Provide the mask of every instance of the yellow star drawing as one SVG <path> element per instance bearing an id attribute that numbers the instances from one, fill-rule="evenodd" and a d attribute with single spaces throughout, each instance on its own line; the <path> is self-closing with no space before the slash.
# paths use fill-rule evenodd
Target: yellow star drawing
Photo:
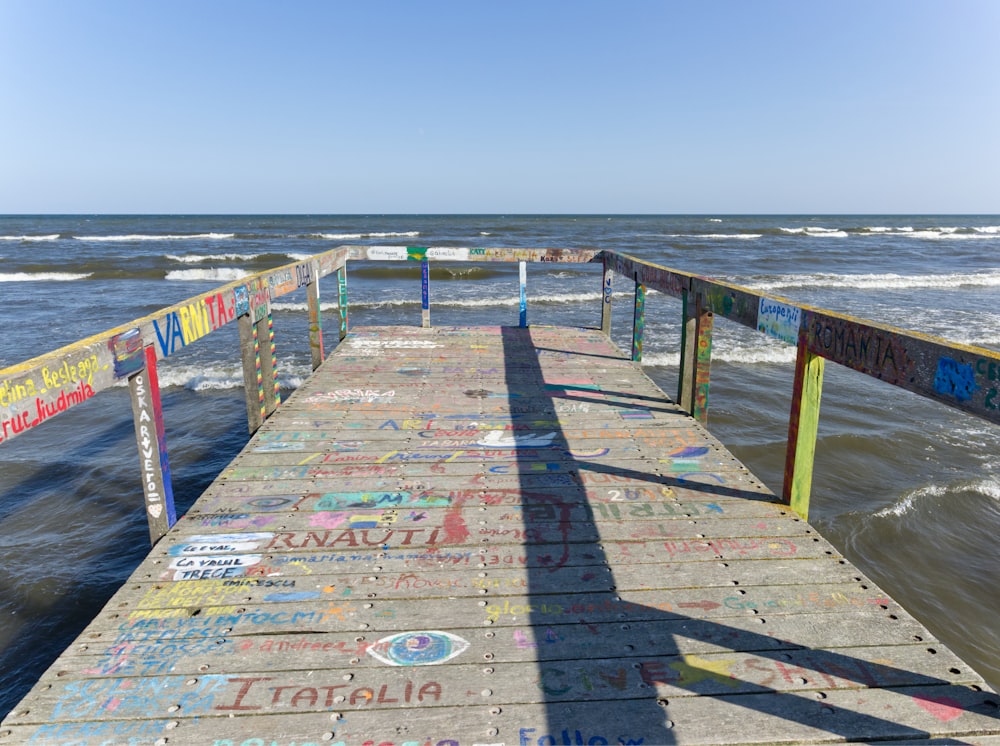
<path id="1" fill-rule="evenodd" d="M 707 660 L 694 655 L 684 655 L 682 661 L 671 663 L 670 667 L 679 672 L 678 685 L 687 686 L 705 680 L 719 681 L 729 687 L 738 687 L 739 683 L 729 669 L 737 662 L 730 659 Z"/>

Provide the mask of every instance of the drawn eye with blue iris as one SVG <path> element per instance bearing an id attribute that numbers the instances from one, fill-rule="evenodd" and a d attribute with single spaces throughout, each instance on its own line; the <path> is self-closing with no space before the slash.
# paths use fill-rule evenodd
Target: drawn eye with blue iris
<path id="1" fill-rule="evenodd" d="M 467 640 L 449 633 L 438 631 L 419 631 L 402 633 L 381 639 L 368 649 L 369 653 L 378 660 L 389 665 L 402 666 L 418 666 L 439 664 L 458 656 L 470 646 Z"/>

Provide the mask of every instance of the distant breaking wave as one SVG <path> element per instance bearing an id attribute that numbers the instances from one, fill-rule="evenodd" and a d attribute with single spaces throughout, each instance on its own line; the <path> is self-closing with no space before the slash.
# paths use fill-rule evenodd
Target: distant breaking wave
<path id="1" fill-rule="evenodd" d="M 328 240 L 347 240 L 372 238 L 411 237 L 416 237 L 420 235 L 420 231 L 407 231 L 403 232 L 380 232 L 358 233 L 320 233 L 308 234 L 306 238 L 316 238 Z"/>
<path id="2" fill-rule="evenodd" d="M 209 269 L 200 269 L 174 270 L 167 273 L 164 279 L 172 281 L 202 281 L 229 282 L 246 277 L 249 273 L 244 270 L 236 268 L 213 268 Z"/>
<path id="3" fill-rule="evenodd" d="M 5 241 L 31 242 L 42 241 L 54 241 L 60 239 L 60 234 L 51 234 L 47 235 L 37 235 L 39 236 L 24 235 L 0 236 L 0 240 Z"/>
<path id="4" fill-rule="evenodd" d="M 771 344 L 763 345 L 717 345 L 712 348 L 712 362 L 719 362 L 743 365 L 773 365 L 794 364 L 797 350 L 794 346 Z M 680 352 L 668 352 L 666 353 L 644 353 L 642 360 L 643 366 L 677 367 L 680 363 Z"/>
<path id="5" fill-rule="evenodd" d="M 26 273 L 18 273 L 0 274 L 0 282 L 27 282 L 48 281 L 52 282 L 71 281 L 81 280 L 90 277 L 93 273 L 62 273 L 58 272 Z"/>
<path id="6" fill-rule="evenodd" d="M 1000 287 L 1000 268 L 981 273 L 973 274 L 912 275 L 884 274 L 833 274 L 785 275 L 766 279 L 736 278 L 736 282 L 741 282 L 751 288 L 762 291 L 772 291 L 796 288 L 895 289 L 914 289 L 927 288 L 936 289 L 970 287 Z"/>
<path id="7" fill-rule="evenodd" d="M 192 264 L 201 263 L 211 261 L 253 261 L 262 255 L 260 254 L 250 254 L 229 253 L 225 254 L 199 255 L 187 255 L 183 256 L 166 254 L 165 258 L 179 263 Z"/>
<path id="8" fill-rule="evenodd" d="M 957 226 L 937 227 L 928 227 L 917 230 L 910 226 L 891 227 L 887 226 L 869 226 L 858 228 L 830 228 L 816 226 L 782 227 L 778 229 L 780 235 L 801 235 L 824 238 L 846 238 L 850 236 L 898 236 L 921 239 L 959 239 L 996 238 L 1000 237 L 1000 226 L 979 226 L 961 227 Z"/>
<path id="9" fill-rule="evenodd" d="M 719 240 L 755 240 L 763 237 L 762 233 L 719 234 L 711 233 L 701 234 L 697 233 L 691 234 L 664 234 L 660 237 L 667 238 L 692 239 Z"/>
<path id="10" fill-rule="evenodd" d="M 206 233 L 202 234 L 174 235 L 172 234 L 158 235 L 132 234 L 124 235 L 96 236 L 73 236 L 75 240 L 98 242 L 122 242 L 145 241 L 167 241 L 190 240 L 222 240 L 235 238 L 235 233 Z"/>

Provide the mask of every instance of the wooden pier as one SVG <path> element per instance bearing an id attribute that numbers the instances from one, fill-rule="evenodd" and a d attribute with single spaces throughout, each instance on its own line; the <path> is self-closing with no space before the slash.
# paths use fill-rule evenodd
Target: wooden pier
<path id="1" fill-rule="evenodd" d="M 260 428 L 243 451 L 155 547 L 133 576 L 0 726 L 0 744 L 205 744 L 211 746 L 405 746 L 889 742 L 1000 744 L 999 700 L 982 679 L 768 490 L 692 417 L 673 403 L 599 330 L 534 327 L 357 328 Z"/>

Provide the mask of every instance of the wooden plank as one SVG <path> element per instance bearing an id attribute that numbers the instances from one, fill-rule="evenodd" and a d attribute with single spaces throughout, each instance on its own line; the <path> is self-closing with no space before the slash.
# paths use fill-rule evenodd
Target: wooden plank
<path id="1" fill-rule="evenodd" d="M 348 338 L 258 432 L 0 727 L 0 744 L 22 742 L 268 744 L 376 744 L 797 743 L 999 734 L 997 697 L 976 674 L 750 474 L 595 331 L 531 328 L 361 330 Z"/>

